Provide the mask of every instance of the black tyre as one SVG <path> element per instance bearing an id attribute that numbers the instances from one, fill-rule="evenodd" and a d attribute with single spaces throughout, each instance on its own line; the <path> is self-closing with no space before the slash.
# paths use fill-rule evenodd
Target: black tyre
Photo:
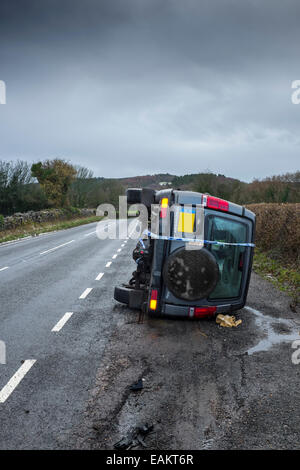
<path id="1" fill-rule="evenodd" d="M 138 188 L 128 188 L 126 192 L 127 199 L 127 203 L 130 204 L 137 204 L 141 203 L 141 199 L 142 189 Z"/>
<path id="2" fill-rule="evenodd" d="M 122 286 L 116 286 L 114 290 L 114 299 L 121 303 L 127 304 L 128 306 L 129 302 L 129 290 L 131 290 L 127 288 Z"/>
<path id="3" fill-rule="evenodd" d="M 145 291 L 123 286 L 116 286 L 114 292 L 114 299 L 129 306 L 130 308 L 137 309 L 141 309 L 143 304 L 144 300 Z"/>

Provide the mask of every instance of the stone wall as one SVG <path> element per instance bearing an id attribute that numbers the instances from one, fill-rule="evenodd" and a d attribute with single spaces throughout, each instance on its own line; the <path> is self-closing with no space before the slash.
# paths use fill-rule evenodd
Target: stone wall
<path id="1" fill-rule="evenodd" d="M 19 227 L 25 224 L 32 223 L 41 223 L 74 219 L 75 218 L 95 216 L 96 214 L 96 209 L 84 209 L 70 208 L 68 209 L 49 209 L 41 211 L 31 211 L 24 213 L 16 213 L 10 216 L 4 217 L 0 216 L 0 231 L 11 230 Z"/>

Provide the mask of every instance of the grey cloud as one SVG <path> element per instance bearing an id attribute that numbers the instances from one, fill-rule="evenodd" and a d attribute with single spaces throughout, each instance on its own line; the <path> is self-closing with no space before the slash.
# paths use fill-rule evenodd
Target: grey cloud
<path id="1" fill-rule="evenodd" d="M 25 1 L 19 2 L 1 2 L 0 47 L 0 78 L 7 83 L 7 105 L 0 107 L 0 158 L 25 158 L 29 161 L 58 155 L 88 166 L 99 176 L 121 176 L 160 172 L 185 173 L 209 169 L 245 180 L 295 170 L 299 167 L 299 125 L 300 107 L 291 103 L 291 81 L 300 78 L 298 64 L 299 24 L 300 3 L 296 1 L 216 1 L 170 0 L 58 1 Z"/>

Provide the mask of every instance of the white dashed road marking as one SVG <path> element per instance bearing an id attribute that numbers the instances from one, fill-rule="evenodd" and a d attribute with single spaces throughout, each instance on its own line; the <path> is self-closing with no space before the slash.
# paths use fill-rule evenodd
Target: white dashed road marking
<path id="1" fill-rule="evenodd" d="M 92 288 L 87 288 L 81 295 L 79 298 L 79 299 L 83 299 L 86 298 L 88 294 L 92 291 Z"/>
<path id="2" fill-rule="evenodd" d="M 39 254 L 41 255 L 51 252 L 59 248 L 67 245 L 75 241 L 76 240 L 72 240 L 63 244 L 50 249 L 42 252 Z"/>
<path id="3" fill-rule="evenodd" d="M 0 268 L 0 271 L 3 271 L 9 268 L 7 265 L 6 267 Z"/>
<path id="4" fill-rule="evenodd" d="M 112 259 L 116 259 L 117 258 L 117 254 L 116 254 L 112 256 Z"/>
<path id="5" fill-rule="evenodd" d="M 57 332 L 60 331 L 65 324 L 73 314 L 73 312 L 66 312 L 65 314 L 53 328 L 51 331 L 53 332 Z"/>
<path id="6" fill-rule="evenodd" d="M 113 263 L 111 262 L 107 262 L 106 267 L 111 267 L 109 266 Z"/>
<path id="7" fill-rule="evenodd" d="M 96 230 L 94 231 L 84 235 L 85 237 L 88 236 L 93 235 L 91 234 L 96 234 Z"/>
<path id="8" fill-rule="evenodd" d="M 26 360 L 9 381 L 2 389 L 0 392 L 0 403 L 4 403 L 11 394 L 15 389 L 24 377 L 28 371 L 29 371 L 36 361 L 36 360 L 31 359 L 33 360 Z"/>
<path id="9" fill-rule="evenodd" d="M 120 247 L 117 251 L 117 252 L 121 252 L 122 250 Z"/>
<path id="10" fill-rule="evenodd" d="M 102 276 L 103 278 L 104 273 L 99 273 L 97 277 L 94 279 L 98 281 L 99 280 L 101 280 Z"/>

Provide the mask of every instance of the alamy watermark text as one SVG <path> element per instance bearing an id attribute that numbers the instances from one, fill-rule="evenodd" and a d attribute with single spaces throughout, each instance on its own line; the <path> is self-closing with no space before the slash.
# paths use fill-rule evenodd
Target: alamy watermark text
<path id="1" fill-rule="evenodd" d="M 0 80 L 0 104 L 6 104 L 6 85 L 4 81 L 2 80 Z"/>

